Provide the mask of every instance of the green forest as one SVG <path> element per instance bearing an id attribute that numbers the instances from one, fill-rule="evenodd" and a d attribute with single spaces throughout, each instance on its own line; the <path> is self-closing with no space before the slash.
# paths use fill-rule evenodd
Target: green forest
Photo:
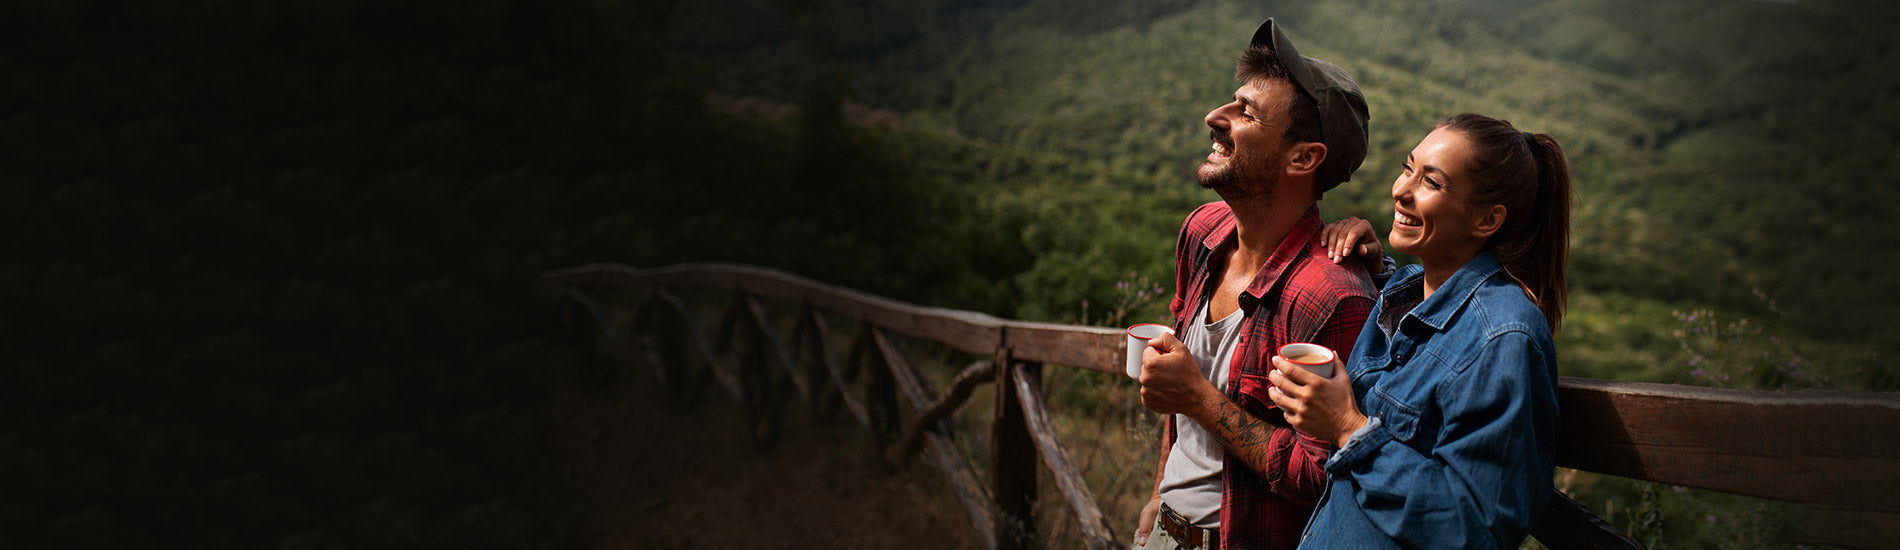
<path id="1" fill-rule="evenodd" d="M 892 237 L 884 228 L 903 228 L 893 265 L 879 271 L 869 288 L 921 302 L 1039 320 L 1100 323 L 1120 281 L 1168 281 L 1173 234 L 1187 209 L 1218 198 L 1188 181 L 1207 144 L 1201 116 L 1231 94 L 1233 58 L 1259 20 L 1276 15 L 1307 54 L 1332 60 L 1356 75 L 1372 106 L 1372 149 L 1357 176 L 1321 201 L 1326 218 L 1365 217 L 1382 233 L 1390 224 L 1389 184 L 1404 153 L 1439 120 L 1460 112 L 1481 112 L 1559 137 L 1572 160 L 1581 199 L 1574 224 L 1571 323 L 1561 342 L 1567 375 L 1771 389 L 1825 388 L 1891 390 L 1900 382 L 1882 365 L 1900 338 L 1873 307 L 1890 297 L 1895 251 L 1875 227 L 1898 191 L 1889 171 L 1894 165 L 1896 40 L 1879 31 L 1897 10 L 1870 2 L 1684 2 L 1658 6 L 1627 2 L 1118 2 L 936 3 L 864 7 L 840 3 L 734 2 L 683 5 L 672 22 L 670 60 L 710 89 L 713 112 L 793 124 L 800 154 L 814 154 L 810 141 L 853 141 L 914 174 L 886 185 L 907 187 L 905 196 L 879 199 L 878 216 L 920 207 L 901 221 L 857 221 L 873 229 L 839 234 L 818 221 L 836 211 L 792 208 L 763 220 L 707 221 L 726 228 L 776 222 L 775 236 L 817 230 L 808 241 Z M 818 274 L 826 268 L 787 263 L 769 242 L 764 252 L 726 251 L 728 257 Z M 791 188 L 848 200 L 858 190 L 802 184 Z M 813 113 L 843 120 L 843 130 L 815 127 Z M 854 267 L 825 279 L 863 286 Z M 946 279 L 972 268 L 974 285 Z"/>
<path id="2" fill-rule="evenodd" d="M 1232 94 L 1234 57 L 1263 18 L 1276 15 L 1303 51 L 1354 73 L 1371 103 L 1371 150 L 1362 169 L 1321 203 L 1325 217 L 1364 216 L 1382 233 L 1390 224 L 1389 184 L 1401 157 L 1437 120 L 1466 110 L 1500 117 L 1563 142 L 1578 178 L 1570 313 L 1559 341 L 1563 375 L 1760 389 L 1900 390 L 1900 327 L 1877 320 L 1900 281 L 1899 247 L 1876 228 L 1900 201 L 1900 73 L 1900 7 L 1870 0 L 1607 2 L 1104 0 L 290 1 L 254 4 L 176 0 L 123 4 L 81 0 L 0 5 L 0 222 L 9 234 L 0 257 L 0 340 L 8 352 L 0 392 L 0 547 L 580 547 L 546 445 L 551 387 L 536 364 L 587 354 L 589 342 L 565 326 L 540 271 L 601 260 L 648 266 L 697 261 L 749 262 L 910 302 L 1022 319 L 1109 326 L 1160 317 L 1176 228 L 1193 206 L 1218 199 L 1190 180 L 1207 143 L 1201 117 Z M 1603 488 L 1640 508 L 1611 520 L 1639 535 L 1765 547 L 1756 534 L 1694 525 L 1707 506 L 1658 514 L 1652 488 Z"/>

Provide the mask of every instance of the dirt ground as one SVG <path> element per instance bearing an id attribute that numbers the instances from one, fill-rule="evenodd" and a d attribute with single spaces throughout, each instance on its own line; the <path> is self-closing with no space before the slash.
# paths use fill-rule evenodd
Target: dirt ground
<path id="1" fill-rule="evenodd" d="M 608 375 L 580 373 L 560 390 L 556 406 L 556 448 L 580 499 L 575 523 L 585 526 L 584 538 L 592 548 L 970 548 L 978 546 L 967 518 L 941 476 L 921 458 L 887 465 L 876 459 L 865 431 L 843 412 L 822 420 L 809 404 L 794 399 L 780 412 L 783 428 L 770 446 L 754 444 L 734 401 L 716 386 L 689 400 L 659 387 L 653 377 L 627 369 Z M 668 404 L 684 401 L 696 402 L 688 411 Z"/>

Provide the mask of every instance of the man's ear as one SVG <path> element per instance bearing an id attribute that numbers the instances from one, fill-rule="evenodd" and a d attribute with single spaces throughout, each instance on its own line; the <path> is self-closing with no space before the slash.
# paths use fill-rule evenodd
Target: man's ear
<path id="1" fill-rule="evenodd" d="M 1478 216 L 1474 226 L 1473 235 L 1480 239 L 1487 239 L 1501 228 L 1507 216 L 1507 208 L 1499 203 L 1475 212 Z"/>
<path id="2" fill-rule="evenodd" d="M 1327 148 L 1323 143 L 1313 142 L 1301 142 L 1292 146 L 1287 153 L 1286 174 L 1290 176 L 1315 175 L 1327 156 Z"/>

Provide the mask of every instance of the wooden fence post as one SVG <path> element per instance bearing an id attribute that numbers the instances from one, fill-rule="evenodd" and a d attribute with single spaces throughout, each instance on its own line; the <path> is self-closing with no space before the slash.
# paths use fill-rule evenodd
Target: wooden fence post
<path id="1" fill-rule="evenodd" d="M 992 428 L 993 462 L 993 496 L 996 507 L 995 525 L 996 549 L 1022 549 L 1037 547 L 1037 527 L 1032 513 L 1037 496 L 1037 457 L 1035 443 L 1029 431 L 1019 398 L 1014 392 L 1016 369 L 1006 367 L 1016 364 L 1008 347 L 997 350 L 995 391 L 996 399 Z M 1026 366 L 1025 371 L 1039 373 L 1039 366 Z"/>
<path id="2" fill-rule="evenodd" d="M 830 419 L 835 411 L 835 402 L 843 400 L 838 393 L 842 383 L 835 378 L 837 371 L 828 346 L 828 332 L 821 327 L 817 311 L 807 302 L 801 304 L 792 338 L 792 351 L 795 367 L 803 370 L 812 382 L 812 392 L 810 396 L 817 416 L 822 419 Z"/>
<path id="3" fill-rule="evenodd" d="M 662 385 L 668 387 L 666 394 L 672 405 L 688 410 L 697 406 L 705 388 L 704 381 L 710 366 L 704 369 L 692 369 L 687 348 L 691 344 L 687 328 L 680 323 L 691 321 L 680 318 L 661 305 L 665 301 L 656 295 L 646 309 L 660 361 L 659 379 Z"/>
<path id="4" fill-rule="evenodd" d="M 1110 550 L 1121 547 L 1082 476 L 1060 441 L 1057 428 L 1050 416 L 1042 393 L 1039 364 L 1019 363 L 1014 388 L 1010 388 L 1020 400 L 1027 425 L 1038 446 L 1038 454 L 1057 491 L 1073 512 L 1083 545 L 1091 550 Z"/>
<path id="5" fill-rule="evenodd" d="M 771 327 L 752 322 L 756 311 L 750 308 L 751 297 L 741 293 L 729 311 L 728 327 L 732 340 L 729 345 L 744 345 L 744 352 L 739 358 L 739 378 L 749 405 L 748 430 L 756 448 L 767 448 L 774 444 L 784 403 L 782 392 L 775 391 L 779 380 L 766 365 Z"/>
<path id="6" fill-rule="evenodd" d="M 888 366 L 876 346 L 873 325 L 865 323 L 855 344 L 850 362 L 853 366 L 847 367 L 847 371 L 854 371 L 864 378 L 865 398 L 873 442 L 873 450 L 881 460 L 883 456 L 882 450 L 894 438 L 901 423 L 897 406 L 896 386 Z"/>

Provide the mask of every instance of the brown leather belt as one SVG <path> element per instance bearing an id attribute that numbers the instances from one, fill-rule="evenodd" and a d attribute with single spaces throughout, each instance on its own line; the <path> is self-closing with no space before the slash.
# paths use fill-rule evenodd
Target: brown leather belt
<path id="1" fill-rule="evenodd" d="M 1163 528 L 1177 543 L 1187 546 L 1203 548 L 1210 550 L 1219 550 L 1220 545 L 1219 529 L 1207 529 L 1194 526 L 1164 503 L 1161 508 L 1161 523 Z"/>

